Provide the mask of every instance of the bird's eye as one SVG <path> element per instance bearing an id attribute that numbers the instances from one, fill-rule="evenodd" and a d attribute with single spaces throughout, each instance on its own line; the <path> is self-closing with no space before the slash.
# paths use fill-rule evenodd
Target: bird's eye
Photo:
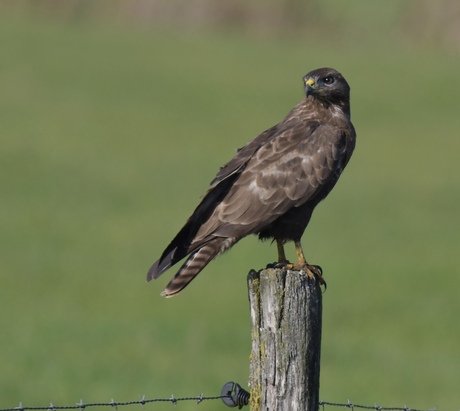
<path id="1" fill-rule="evenodd" d="M 329 85 L 333 84 L 335 80 L 333 76 L 328 76 L 323 79 L 323 80 L 325 84 Z"/>

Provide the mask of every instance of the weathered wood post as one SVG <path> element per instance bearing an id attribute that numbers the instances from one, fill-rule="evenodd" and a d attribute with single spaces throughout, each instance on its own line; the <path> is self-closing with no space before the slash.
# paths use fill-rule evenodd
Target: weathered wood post
<path id="1" fill-rule="evenodd" d="M 248 276 L 248 284 L 252 323 L 252 349 L 250 365 L 250 411 L 317 411 L 319 407 L 319 385 L 322 309 L 322 292 L 317 280 L 312 280 L 302 271 L 288 271 L 281 269 L 266 269 L 259 272 L 251 271 Z"/>

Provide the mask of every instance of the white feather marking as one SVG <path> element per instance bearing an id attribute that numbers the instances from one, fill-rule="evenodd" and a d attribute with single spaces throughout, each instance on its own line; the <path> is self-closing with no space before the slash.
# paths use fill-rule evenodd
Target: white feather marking
<path id="1" fill-rule="evenodd" d="M 339 116 L 344 117 L 345 115 L 341 108 L 339 106 L 333 105 L 332 105 L 331 109 L 331 113 L 333 117 L 337 117 Z"/>
<path id="2" fill-rule="evenodd" d="M 247 185 L 247 189 L 251 191 L 252 192 L 259 192 L 261 188 L 258 186 L 255 180 L 252 180 L 248 186 Z"/>

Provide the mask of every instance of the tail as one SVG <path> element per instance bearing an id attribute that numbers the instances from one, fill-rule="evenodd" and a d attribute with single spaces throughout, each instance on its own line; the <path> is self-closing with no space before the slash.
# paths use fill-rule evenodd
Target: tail
<path id="1" fill-rule="evenodd" d="M 211 240 L 192 253 L 160 295 L 167 297 L 171 297 L 176 295 L 186 287 L 206 266 L 210 262 L 218 255 L 226 251 L 239 240 L 231 237 L 229 238 L 218 237 Z"/>

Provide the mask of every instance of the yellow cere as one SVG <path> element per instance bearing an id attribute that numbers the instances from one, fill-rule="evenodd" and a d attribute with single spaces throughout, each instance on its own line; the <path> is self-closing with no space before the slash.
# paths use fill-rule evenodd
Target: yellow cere
<path id="1" fill-rule="evenodd" d="M 315 81 L 311 78 L 309 78 L 305 83 L 306 85 L 313 86 L 315 83 Z"/>

